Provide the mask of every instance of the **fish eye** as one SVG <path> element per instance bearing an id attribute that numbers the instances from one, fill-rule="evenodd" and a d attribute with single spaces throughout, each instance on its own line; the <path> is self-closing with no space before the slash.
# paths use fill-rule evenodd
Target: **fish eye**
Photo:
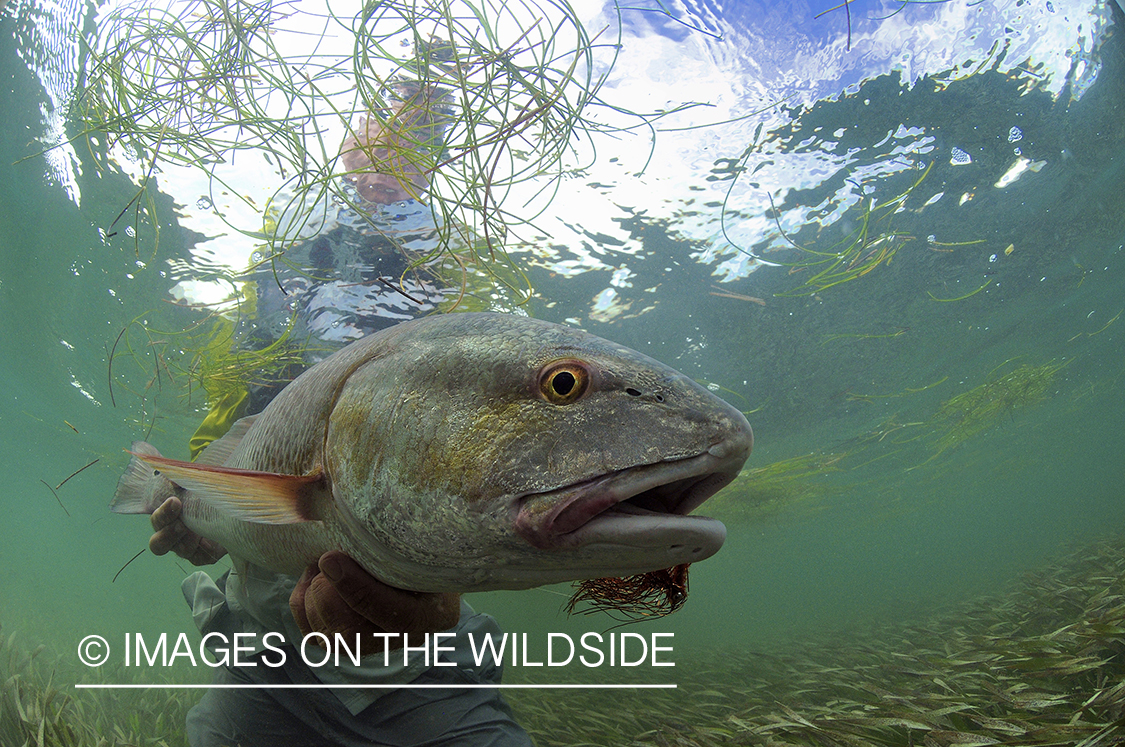
<path id="1" fill-rule="evenodd" d="M 589 370 L 585 363 L 575 360 L 564 360 L 550 363 L 541 369 L 538 379 L 540 395 L 549 403 L 561 405 L 570 404 L 580 399 L 589 386 L 590 374 Z"/>

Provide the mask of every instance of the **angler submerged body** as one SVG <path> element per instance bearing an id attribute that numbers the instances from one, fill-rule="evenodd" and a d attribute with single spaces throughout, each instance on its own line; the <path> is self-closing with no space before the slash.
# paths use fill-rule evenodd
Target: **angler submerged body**
<path id="1" fill-rule="evenodd" d="M 442 135 L 449 118 L 443 111 L 447 94 L 437 84 L 418 81 L 399 81 L 391 92 L 394 97 L 392 105 L 379 116 L 372 112 L 361 118 L 355 130 L 348 135 L 341 145 L 341 163 L 347 172 L 346 179 L 354 184 L 359 195 L 370 205 L 385 205 L 421 197 L 429 187 L 429 173 L 436 165 L 442 149 Z"/>
<path id="2" fill-rule="evenodd" d="M 719 550 L 726 529 L 716 520 L 686 515 L 736 476 L 752 447 L 752 433 L 743 415 L 681 374 L 635 351 L 578 330 L 518 316 L 460 313 L 408 321 L 355 342 L 293 380 L 261 413 L 241 420 L 193 464 L 165 459 L 146 443 L 134 444 L 135 457 L 119 484 L 112 508 L 121 513 L 150 512 L 171 494 L 182 497 L 187 527 L 224 546 L 235 560 L 295 576 L 329 549 L 342 549 L 384 582 L 415 591 L 473 591 L 526 588 L 554 582 L 642 573 L 700 560 Z"/>

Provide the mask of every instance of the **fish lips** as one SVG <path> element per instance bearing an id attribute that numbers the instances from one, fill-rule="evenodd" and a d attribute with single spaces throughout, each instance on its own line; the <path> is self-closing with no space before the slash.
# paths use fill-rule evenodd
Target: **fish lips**
<path id="1" fill-rule="evenodd" d="M 551 491 L 523 497 L 515 519 L 515 532 L 538 549 L 564 551 L 607 546 L 629 555 L 640 554 L 639 563 L 651 560 L 652 566 L 630 572 L 642 572 L 705 559 L 721 549 L 727 528 L 718 520 L 689 514 L 736 477 L 750 452 L 752 437 L 720 442 L 701 454 L 685 458 L 635 466 Z"/>

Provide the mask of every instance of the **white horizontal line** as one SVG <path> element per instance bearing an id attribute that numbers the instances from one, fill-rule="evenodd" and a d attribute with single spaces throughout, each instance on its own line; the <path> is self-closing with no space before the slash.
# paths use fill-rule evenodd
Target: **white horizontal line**
<path id="1" fill-rule="evenodd" d="M 504 684 L 323 684 L 243 684 L 239 683 L 225 684 L 130 684 L 74 684 L 75 689 L 677 689 L 677 684 Z"/>

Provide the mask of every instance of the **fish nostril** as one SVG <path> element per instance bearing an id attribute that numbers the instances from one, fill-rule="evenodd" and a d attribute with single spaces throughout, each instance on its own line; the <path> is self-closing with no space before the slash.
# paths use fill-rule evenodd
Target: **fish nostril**
<path id="1" fill-rule="evenodd" d="M 633 387 L 628 387 L 623 391 L 627 394 L 633 397 L 640 397 L 644 395 L 642 391 Z M 649 399 L 658 403 L 663 403 L 665 400 L 664 396 L 658 393 L 649 395 Z"/>

